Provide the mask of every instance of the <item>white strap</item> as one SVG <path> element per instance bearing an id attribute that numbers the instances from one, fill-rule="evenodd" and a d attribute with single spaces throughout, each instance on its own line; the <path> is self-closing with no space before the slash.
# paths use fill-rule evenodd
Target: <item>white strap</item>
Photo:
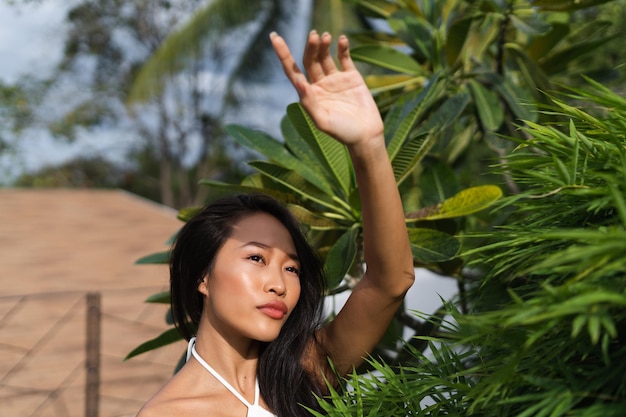
<path id="1" fill-rule="evenodd" d="M 187 355 L 187 361 L 192 354 L 196 360 L 210 373 L 220 382 L 247 407 L 250 409 L 253 405 L 251 404 L 214 369 L 198 354 L 195 348 L 195 343 L 196 337 L 190 339 L 188 346 Z M 259 389 L 258 382 L 255 377 L 255 391 L 254 406 L 258 407 L 259 395 Z"/>

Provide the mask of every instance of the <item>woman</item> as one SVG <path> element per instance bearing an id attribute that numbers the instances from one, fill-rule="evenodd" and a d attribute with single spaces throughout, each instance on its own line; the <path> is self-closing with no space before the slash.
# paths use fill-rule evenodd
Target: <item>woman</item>
<path id="1" fill-rule="evenodd" d="M 323 294 L 323 280 L 320 264 L 288 211 L 268 196 L 238 196 L 211 204 L 184 226 L 173 248 L 171 264 L 172 304 L 174 318 L 184 337 L 189 340 L 188 363 L 140 410 L 139 417 L 182 416 L 268 416 L 288 417 L 309 415 L 305 407 L 317 408 L 315 396 L 326 392 L 326 381 L 334 382 L 335 373 L 343 376 L 360 364 L 379 341 L 414 280 L 413 265 L 401 202 L 385 147 L 382 120 L 370 93 L 350 57 L 347 37 L 341 36 L 337 42 L 339 69 L 330 55 L 331 35 L 309 33 L 303 60 L 308 79 L 299 69 L 284 40 L 274 32 L 271 36 L 272 44 L 287 76 L 297 91 L 302 104 L 318 127 L 347 147 L 354 167 L 362 204 L 366 272 L 333 322 L 320 326 L 319 317 Z M 195 323 L 190 327 L 185 324 L 186 318 Z M 192 337 L 197 324 L 197 338 Z"/>

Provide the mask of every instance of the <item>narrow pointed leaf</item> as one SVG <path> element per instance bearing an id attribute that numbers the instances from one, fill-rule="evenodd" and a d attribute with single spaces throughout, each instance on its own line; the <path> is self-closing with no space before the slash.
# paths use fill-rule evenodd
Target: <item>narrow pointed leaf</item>
<path id="1" fill-rule="evenodd" d="M 344 208 L 329 200 L 329 196 L 314 185 L 309 183 L 295 171 L 273 164 L 261 161 L 252 161 L 249 165 L 275 181 L 285 186 L 305 201 L 309 200 L 325 207 L 338 214 L 348 217 L 350 217 L 350 213 L 346 212 Z"/>
<path id="2" fill-rule="evenodd" d="M 452 259 L 458 254 L 460 247 L 460 242 L 454 237 L 442 232 L 433 229 L 417 228 L 410 228 L 408 233 L 411 246 L 412 253 L 415 260 L 422 263 L 433 263 L 446 261 Z"/>
<path id="3" fill-rule="evenodd" d="M 335 243 L 331 248 L 325 260 L 325 268 L 327 276 L 327 288 L 332 289 L 339 285 L 348 272 L 352 267 L 356 258 L 357 248 L 357 244 L 356 240 L 358 235 L 358 228 L 354 227 L 345 232 Z"/>
<path id="4" fill-rule="evenodd" d="M 388 113 L 385 119 L 385 137 L 387 144 L 387 151 L 391 160 L 394 160 L 399 150 L 407 139 L 415 125 L 420 121 L 430 107 L 432 103 L 438 100 L 444 93 L 444 84 L 437 75 L 432 78 L 424 89 L 408 94 L 397 102 Z"/>
<path id="5" fill-rule="evenodd" d="M 316 165 L 304 163 L 292 154 L 288 150 L 283 143 L 268 135 L 262 132 L 237 125 L 230 125 L 225 128 L 226 132 L 230 135 L 241 145 L 256 151 L 267 157 L 268 160 L 276 162 L 290 169 L 297 169 L 300 174 L 310 182 L 316 184 L 327 193 L 333 193 L 320 170 L 311 169 Z"/>
<path id="6" fill-rule="evenodd" d="M 170 293 L 169 291 L 165 291 L 163 292 L 157 293 L 150 296 L 144 301 L 147 303 L 168 304 L 170 303 Z"/>
<path id="7" fill-rule="evenodd" d="M 293 215 L 297 218 L 299 222 L 306 225 L 314 230 L 328 230 L 337 229 L 338 227 L 337 223 L 327 218 L 321 217 L 314 213 L 299 205 L 292 204 L 288 206 Z"/>
<path id="8" fill-rule="evenodd" d="M 534 6 L 542 10 L 551 11 L 574 11 L 580 9 L 597 6 L 608 2 L 612 0 L 578 0 L 574 1 L 570 0 L 534 0 L 530 3 Z"/>
<path id="9" fill-rule="evenodd" d="M 504 113 L 497 94 L 487 88 L 475 80 L 469 80 L 469 87 L 482 127 L 487 131 L 496 131 L 502 123 L 504 118 Z"/>
<path id="10" fill-rule="evenodd" d="M 370 92 L 374 95 L 390 91 L 409 87 L 416 88 L 423 87 L 426 78 L 423 76 L 417 76 L 401 74 L 385 74 L 381 75 L 371 75 L 365 76 L 365 80 Z"/>
<path id="11" fill-rule="evenodd" d="M 551 54 L 540 61 L 541 68 L 549 75 L 554 75 L 566 70 L 569 63 L 580 58 L 580 57 L 595 51 L 601 46 L 617 38 L 621 33 L 599 39 L 586 41 L 575 44 L 561 50 L 555 51 Z"/>
<path id="12" fill-rule="evenodd" d="M 547 56 L 554 47 L 566 37 L 570 30 L 570 26 L 568 24 L 557 22 L 553 22 L 551 25 L 551 30 L 543 35 L 534 37 L 526 51 L 529 57 L 535 62 L 536 62 L 543 57 Z"/>
<path id="13" fill-rule="evenodd" d="M 441 131 L 452 125 L 463 112 L 469 102 L 470 98 L 469 94 L 461 92 L 447 99 L 440 105 L 436 109 L 433 113 L 429 115 L 425 123 L 417 129 L 416 134 L 426 133 L 433 129 Z"/>
<path id="14" fill-rule="evenodd" d="M 185 222 L 189 220 L 198 213 L 202 210 L 202 207 L 188 207 L 181 209 L 177 214 L 177 218 L 180 220 Z"/>
<path id="15" fill-rule="evenodd" d="M 434 31 L 432 25 L 423 17 L 417 16 L 407 10 L 396 12 L 388 21 L 391 29 L 411 48 L 419 61 L 432 61 L 431 50 L 432 35 Z"/>
<path id="16" fill-rule="evenodd" d="M 143 264 L 169 264 L 170 251 L 166 251 L 164 252 L 160 252 L 151 254 L 143 257 L 134 262 L 138 265 Z"/>
<path id="17" fill-rule="evenodd" d="M 172 328 L 167 330 L 155 338 L 143 343 L 131 351 L 123 360 L 127 360 L 133 357 L 146 352 L 157 349 L 162 347 L 176 342 L 183 339 L 182 337 L 176 328 Z"/>
<path id="18" fill-rule="evenodd" d="M 382 45 L 362 45 L 351 49 L 351 56 L 356 61 L 366 62 L 370 64 L 404 74 L 420 75 L 424 75 L 425 71 L 419 63 L 406 54 L 395 49 Z"/>
<path id="19" fill-rule="evenodd" d="M 469 188 L 464 190 L 434 207 L 431 213 L 424 217 L 425 220 L 432 220 L 458 217 L 468 215 L 484 209 L 488 207 L 496 201 L 502 196 L 502 192 L 499 187 L 492 185 L 486 185 Z"/>
<path id="20" fill-rule="evenodd" d="M 293 103 L 288 106 L 287 113 L 294 126 L 301 136 L 309 145 L 324 168 L 328 173 L 326 176 L 330 182 L 336 184 L 338 189 L 336 189 L 342 193 L 341 197 L 346 199 L 353 185 L 353 174 L 349 156 L 346 147 L 342 144 L 317 128 L 310 117 L 304 109 L 299 103 Z"/>
<path id="21" fill-rule="evenodd" d="M 538 65 L 536 60 L 531 58 L 523 49 L 519 44 L 513 43 L 506 43 L 505 46 L 507 52 L 514 58 L 519 70 L 523 75 L 526 83 L 532 91 L 549 91 L 551 88 L 551 84 L 546 74 Z"/>
<path id="22" fill-rule="evenodd" d="M 260 153 L 270 159 L 281 163 L 285 160 L 293 159 L 293 156 L 285 148 L 283 144 L 266 133 L 239 125 L 229 125 L 225 127 L 225 131 L 238 143 L 243 146 L 247 147 Z"/>
<path id="23" fill-rule="evenodd" d="M 495 83 L 494 87 L 506 103 L 513 113 L 519 120 L 530 121 L 537 121 L 537 115 L 534 109 L 534 104 L 529 100 L 523 100 L 524 92 L 507 79 Z"/>
<path id="24" fill-rule="evenodd" d="M 268 179 L 261 174 L 255 174 L 257 175 L 248 177 L 240 184 L 232 184 L 219 181 L 205 179 L 200 181 L 199 183 L 215 189 L 220 189 L 226 194 L 230 195 L 239 193 L 242 194 L 247 194 L 260 193 L 269 195 L 285 203 L 294 203 L 298 201 L 288 188 Z"/>
<path id="25" fill-rule="evenodd" d="M 328 176 L 328 172 L 324 170 L 324 165 L 319 159 L 312 147 L 309 144 L 299 133 L 287 115 L 281 120 L 281 130 L 285 141 L 285 145 L 291 153 L 293 153 L 300 162 L 301 167 L 298 170 L 312 171 L 311 175 L 307 174 L 306 177 L 311 182 L 315 184 L 326 193 L 330 195 L 334 195 L 333 187 L 329 181 Z"/>
<path id="26" fill-rule="evenodd" d="M 420 161 L 424 158 L 437 139 L 437 135 L 433 134 L 423 134 L 408 141 L 400 150 L 392 161 L 392 165 L 397 183 L 399 184 L 405 180 L 418 163 Z"/>

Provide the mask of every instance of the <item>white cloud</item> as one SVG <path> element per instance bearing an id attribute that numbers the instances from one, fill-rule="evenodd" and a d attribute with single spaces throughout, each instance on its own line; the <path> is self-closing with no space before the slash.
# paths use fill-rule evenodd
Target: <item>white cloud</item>
<path id="1" fill-rule="evenodd" d="M 65 32 L 65 14 L 73 2 L 58 0 L 49 0 L 39 3 L 19 4 L 12 6 L 0 1 L 0 63 L 0 79 L 7 83 L 14 82 L 21 74 L 46 74 L 51 71 L 61 58 L 63 50 L 63 39 Z"/>

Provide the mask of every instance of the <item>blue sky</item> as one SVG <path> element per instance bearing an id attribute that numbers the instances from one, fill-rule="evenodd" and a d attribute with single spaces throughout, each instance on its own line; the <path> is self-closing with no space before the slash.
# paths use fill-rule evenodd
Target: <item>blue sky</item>
<path id="1" fill-rule="evenodd" d="M 29 4 L 10 6 L 4 1 L 0 0 L 0 63 L 0 78 L 7 83 L 13 81 L 21 74 L 48 71 L 57 63 L 61 56 L 65 13 L 70 2 L 55 0 L 47 0 L 37 4 Z"/>
<path id="2" fill-rule="evenodd" d="M 48 76 L 62 57 L 65 19 L 66 12 L 73 2 L 60 0 L 48 0 L 28 4 L 8 5 L 6 1 L 0 0 L 0 79 L 7 84 L 15 81 L 22 75 L 29 74 L 43 77 Z M 105 153 L 118 161 L 122 156 L 119 141 L 114 140 L 110 132 L 91 132 L 87 135 L 80 135 L 75 143 L 60 142 L 52 139 L 45 129 L 35 127 L 28 130 L 17 140 L 15 154 L 0 154 L 0 184 L 5 184 L 23 172 L 36 170 L 44 166 L 57 164 L 79 155 L 93 155 Z"/>

